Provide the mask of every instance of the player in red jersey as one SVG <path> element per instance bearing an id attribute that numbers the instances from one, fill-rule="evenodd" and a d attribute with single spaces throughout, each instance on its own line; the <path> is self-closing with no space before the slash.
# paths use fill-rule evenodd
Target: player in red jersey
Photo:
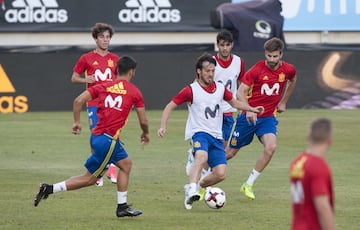
<path id="1" fill-rule="evenodd" d="M 290 177 L 293 215 L 292 226 L 293 230 L 335 230 L 334 203 L 334 198 L 331 172 L 324 158 L 327 153 L 329 148 L 332 143 L 332 134 L 331 121 L 325 118 L 321 118 L 312 122 L 309 133 L 307 138 L 309 143 L 308 149 L 296 157 L 292 162 L 290 166 Z"/>
<path id="2" fill-rule="evenodd" d="M 277 119 L 275 118 L 276 112 L 280 113 L 285 111 L 287 102 L 295 86 L 296 80 L 296 70 L 294 66 L 286 62 L 281 60 L 283 55 L 284 44 L 279 38 L 272 38 L 264 43 L 265 55 L 266 59 L 258 62 L 250 68 L 242 79 L 237 92 L 237 97 L 240 101 L 245 102 L 252 106 L 264 105 L 266 111 L 262 114 L 258 114 L 244 111 L 238 115 L 235 128 L 232 134 L 229 145 L 226 149 L 227 159 L 233 158 L 240 149 L 240 148 L 249 144 L 252 142 L 254 135 L 258 137 L 264 148 L 246 182 L 241 186 L 240 191 L 244 193 L 249 199 L 256 199 L 252 189 L 254 182 L 270 161 L 276 149 Z"/>
<path id="3" fill-rule="evenodd" d="M 86 88 L 114 80 L 117 74 L 117 69 L 116 64 L 119 59 L 119 56 L 113 53 L 109 52 L 108 48 L 109 48 L 110 41 L 114 33 L 114 31 L 111 25 L 103 23 L 96 23 L 92 29 L 92 36 L 96 44 L 96 49 L 87 53 L 82 55 L 75 65 L 73 71 L 74 71 L 70 80 L 74 83 L 86 84 Z M 87 102 L 87 106 L 90 130 L 96 126 L 98 119 L 97 113 L 98 103 L 98 98 Z M 109 167 L 107 175 L 110 180 L 114 183 L 116 183 L 117 178 L 116 167 L 112 163 Z M 100 177 L 95 185 L 102 186 L 104 181 Z M 83 73 L 85 77 L 82 77 Z"/>
<path id="4" fill-rule="evenodd" d="M 125 56 L 118 61 L 118 79 L 112 82 L 102 84 L 98 84 L 87 89 L 74 100 L 74 105 L 73 109 L 74 117 L 74 123 L 72 129 L 73 134 L 77 135 L 81 133 L 80 113 L 83 104 L 92 99 L 99 99 L 98 108 L 99 120 L 96 126 L 92 131 L 90 142 L 93 151 L 85 163 L 86 172 L 82 175 L 72 177 L 67 180 L 51 185 L 45 183 L 41 183 L 39 192 L 36 196 L 33 204 L 37 207 L 41 199 L 47 199 L 50 194 L 63 191 L 74 190 L 89 186 L 95 184 L 98 178 L 104 174 L 107 164 L 112 163 L 116 165 L 119 169 L 117 177 L 118 203 L 116 214 L 118 217 L 129 216 L 137 216 L 143 213 L 141 211 L 131 209 L 127 204 L 127 195 L 128 183 L 132 162 L 119 139 L 119 135 L 121 130 L 124 126 L 132 108 L 135 107 L 142 131 L 141 138 L 142 145 L 149 143 L 149 139 L 148 122 L 146 117 L 143 97 L 139 89 L 130 82 L 134 75 L 137 64 L 131 57 Z"/>

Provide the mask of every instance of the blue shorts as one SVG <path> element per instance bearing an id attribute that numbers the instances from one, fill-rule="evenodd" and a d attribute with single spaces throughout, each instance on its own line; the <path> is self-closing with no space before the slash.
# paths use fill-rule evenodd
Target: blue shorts
<path id="1" fill-rule="evenodd" d="M 277 129 L 276 127 L 278 123 L 277 119 L 273 116 L 257 118 L 256 126 L 252 123 L 249 124 L 246 118 L 245 114 L 238 115 L 234 131 L 233 131 L 231 139 L 229 146 L 232 148 L 238 149 L 251 143 L 255 134 L 259 138 L 266 134 L 273 133 L 271 134 L 277 135 Z"/>
<path id="2" fill-rule="evenodd" d="M 86 161 L 85 166 L 90 173 L 99 178 L 104 174 L 107 169 L 108 164 L 117 162 L 128 157 L 128 155 L 126 151 L 123 147 L 119 140 L 113 140 L 111 136 L 106 134 L 101 135 L 97 135 L 91 134 L 90 139 L 90 144 L 93 151 L 92 153 Z M 114 141 L 113 147 L 114 146 L 113 150 L 109 149 Z"/>
<path id="3" fill-rule="evenodd" d="M 224 148 L 224 144 L 222 139 L 218 139 L 205 132 L 197 132 L 192 136 L 193 150 L 194 154 L 197 150 L 202 150 L 207 152 L 208 154 L 208 165 L 212 168 L 216 167 L 218 165 L 223 164 L 227 164 L 226 156 Z"/>
<path id="4" fill-rule="evenodd" d="M 222 130 L 223 138 L 226 141 L 228 141 L 230 137 L 233 127 L 233 126 L 235 122 L 233 116 L 228 116 L 224 115 L 223 118 Z"/>
<path id="5" fill-rule="evenodd" d="M 98 121 L 97 111 L 97 107 L 95 106 L 91 106 L 87 108 L 88 114 L 89 127 L 91 131 L 95 127 Z"/>

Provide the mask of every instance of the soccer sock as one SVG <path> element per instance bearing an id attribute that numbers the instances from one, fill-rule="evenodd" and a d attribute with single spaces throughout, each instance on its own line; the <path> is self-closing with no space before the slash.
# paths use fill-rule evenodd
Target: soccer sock
<path id="1" fill-rule="evenodd" d="M 127 191 L 123 192 L 118 191 L 117 193 L 118 195 L 118 204 L 126 204 L 127 202 Z"/>
<path id="2" fill-rule="evenodd" d="M 261 173 L 259 172 L 254 169 L 253 169 L 248 178 L 246 182 L 246 184 L 251 185 L 255 184 L 254 183 L 257 178 Z"/>
<path id="3" fill-rule="evenodd" d="M 57 183 L 53 185 L 53 193 L 61 192 L 62 191 L 66 191 L 67 189 L 65 181 L 63 181 L 58 183 Z"/>
<path id="4" fill-rule="evenodd" d="M 190 183 L 189 186 L 189 194 L 193 194 L 196 193 L 197 189 L 197 183 Z"/>

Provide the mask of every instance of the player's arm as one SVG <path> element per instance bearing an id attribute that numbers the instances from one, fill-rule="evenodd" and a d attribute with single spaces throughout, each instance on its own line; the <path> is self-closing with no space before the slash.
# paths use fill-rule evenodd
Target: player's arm
<path id="1" fill-rule="evenodd" d="M 321 227 L 324 230 L 334 230 L 335 228 L 335 223 L 334 214 L 331 206 L 329 201 L 329 197 L 326 195 L 318 195 L 313 199 L 315 207 Z"/>
<path id="2" fill-rule="evenodd" d="M 250 111 L 254 113 L 262 113 L 264 109 L 262 106 L 254 107 L 250 106 L 247 102 L 247 101 L 245 102 L 235 99 L 232 94 L 229 90 L 225 88 L 224 99 L 225 100 L 233 107 L 240 110 Z"/>
<path id="3" fill-rule="evenodd" d="M 166 130 L 167 122 L 169 118 L 171 113 L 177 106 L 178 105 L 174 103 L 176 102 L 170 101 L 166 106 L 163 111 L 161 120 L 160 127 L 157 133 L 160 138 L 164 137 Z"/>
<path id="4" fill-rule="evenodd" d="M 135 108 L 140 126 L 140 127 L 142 131 L 141 137 L 141 141 L 142 145 L 146 145 L 150 142 L 149 133 L 149 126 L 144 107 L 140 107 L 142 108 Z"/>
<path id="5" fill-rule="evenodd" d="M 237 91 L 237 98 L 240 102 L 245 103 L 249 106 L 248 102 L 247 97 L 249 93 L 250 88 L 247 84 L 241 83 Z M 257 114 L 252 112 L 253 111 L 247 111 L 246 114 L 246 118 L 249 123 L 251 123 L 256 124 L 257 118 Z M 264 112 L 264 111 L 265 110 L 261 111 Z"/>
<path id="6" fill-rule="evenodd" d="M 73 103 L 73 115 L 74 121 L 72 129 L 72 133 L 76 135 L 81 133 L 81 128 L 80 115 L 83 104 L 88 101 L 91 100 L 91 96 L 89 92 L 89 91 L 86 90 L 82 93 L 76 98 L 75 99 Z"/>
<path id="7" fill-rule="evenodd" d="M 74 71 L 71 77 L 71 82 L 74 83 L 82 84 L 91 83 L 95 82 L 95 77 L 92 75 L 93 76 L 81 77 L 81 75 Z"/>
<path id="8" fill-rule="evenodd" d="M 280 102 L 277 107 L 277 112 L 279 112 L 280 113 L 285 111 L 286 110 L 286 106 L 287 102 L 295 87 L 296 81 L 296 76 L 293 78 L 288 80 L 287 84 L 286 85 L 285 91 L 282 97 Z"/>

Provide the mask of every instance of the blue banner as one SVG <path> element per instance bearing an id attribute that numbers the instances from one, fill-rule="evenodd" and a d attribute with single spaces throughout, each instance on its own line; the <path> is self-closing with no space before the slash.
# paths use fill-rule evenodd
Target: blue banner
<path id="1" fill-rule="evenodd" d="M 285 19 L 283 31 L 360 31 L 360 0 L 280 0 L 283 9 L 282 14 Z M 234 3 L 244 2 L 249 0 L 231 0 Z"/>

